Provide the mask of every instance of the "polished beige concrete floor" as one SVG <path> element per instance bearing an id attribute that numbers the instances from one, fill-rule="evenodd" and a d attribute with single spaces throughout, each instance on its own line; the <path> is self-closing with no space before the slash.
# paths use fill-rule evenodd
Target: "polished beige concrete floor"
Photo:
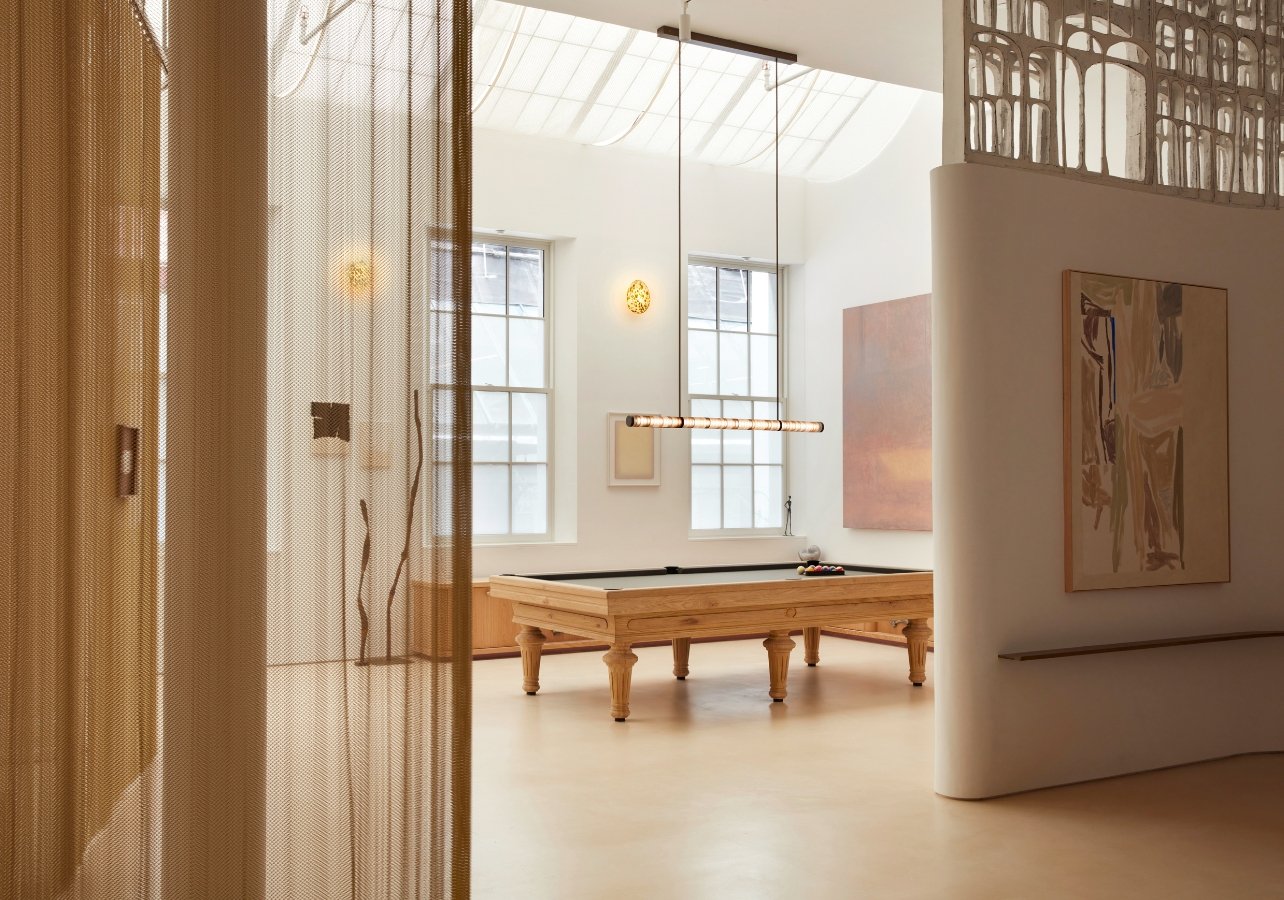
<path id="1" fill-rule="evenodd" d="M 1284 898 L 1284 755 L 1247 757 L 979 802 L 949 801 L 932 793 L 932 679 L 920 690 L 908 685 L 904 650 L 826 637 L 819 668 L 803 666 L 801 638 L 793 655 L 788 701 L 774 705 L 767 697 L 766 653 L 757 641 L 693 644 L 688 681 L 673 680 L 668 647 L 640 649 L 633 677 L 632 717 L 623 725 L 610 720 L 605 667 L 597 652 L 545 656 L 539 697 L 524 696 L 516 658 L 475 664 L 474 897 L 572 900 L 821 898 Z"/>

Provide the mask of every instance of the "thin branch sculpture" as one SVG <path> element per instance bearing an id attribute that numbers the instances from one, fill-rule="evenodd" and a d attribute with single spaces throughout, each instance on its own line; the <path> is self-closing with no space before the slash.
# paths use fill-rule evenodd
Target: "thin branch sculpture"
<path id="1" fill-rule="evenodd" d="M 365 528 L 365 535 L 362 552 L 357 597 L 356 597 L 361 627 L 358 665 L 364 665 L 368 663 L 367 655 L 369 624 L 369 618 L 367 610 L 362 598 L 366 586 L 368 566 L 371 553 L 371 531 L 367 503 L 363 498 L 359 504 Z"/>
<path id="2" fill-rule="evenodd" d="M 392 608 L 401 576 L 409 561 L 411 539 L 413 531 L 414 516 L 421 477 L 424 453 L 422 420 L 420 415 L 419 392 L 417 388 L 413 393 L 413 406 L 417 445 L 417 456 L 415 472 L 411 488 L 406 516 L 406 526 L 402 553 L 389 591 L 386 609 L 387 622 L 386 645 L 386 657 L 392 660 Z"/>

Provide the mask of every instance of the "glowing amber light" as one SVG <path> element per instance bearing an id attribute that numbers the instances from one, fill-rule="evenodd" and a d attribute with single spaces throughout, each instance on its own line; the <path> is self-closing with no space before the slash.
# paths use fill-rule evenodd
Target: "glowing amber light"
<path id="1" fill-rule="evenodd" d="M 370 263 L 362 259 L 349 264 L 347 268 L 347 279 L 350 292 L 354 295 L 365 294 L 369 290 L 372 280 L 372 271 Z"/>
<path id="2" fill-rule="evenodd" d="M 629 286 L 626 292 L 626 305 L 630 312 L 640 315 L 646 312 L 651 304 L 651 293 L 647 285 L 642 280 L 634 280 Z"/>
<path id="3" fill-rule="evenodd" d="M 635 414 L 626 416 L 626 426 L 631 427 L 673 428 L 723 430 L 740 430 L 811 433 L 824 431 L 824 423 L 816 421 L 805 421 L 711 417 L 669 416 L 645 414 Z"/>

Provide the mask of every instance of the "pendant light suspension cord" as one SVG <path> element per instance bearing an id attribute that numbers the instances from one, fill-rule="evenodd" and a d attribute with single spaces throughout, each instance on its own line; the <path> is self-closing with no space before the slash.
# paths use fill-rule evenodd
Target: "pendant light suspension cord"
<path id="1" fill-rule="evenodd" d="M 776 90 L 772 91 L 776 105 L 776 120 L 774 129 L 776 136 L 776 323 L 776 419 L 785 419 L 785 406 L 783 402 L 781 386 L 785 385 L 785 372 L 782 372 L 781 359 L 786 352 L 781 346 L 785 331 L 779 318 L 781 311 L 786 306 L 781 301 L 782 286 L 781 281 L 781 88 L 781 59 L 778 55 L 772 62 L 776 79 Z"/>
<path id="2" fill-rule="evenodd" d="M 683 246 L 682 160 L 683 107 L 682 102 L 682 56 L 684 42 L 680 35 L 677 47 L 677 210 L 678 287 L 677 338 L 678 361 L 677 370 L 677 408 L 679 415 L 683 415 L 683 389 L 682 385 L 683 371 L 683 332 L 681 319 L 684 311 L 683 296 L 685 269 Z M 684 1 L 683 11 L 685 15 L 687 5 Z"/>
<path id="3" fill-rule="evenodd" d="M 785 333 L 784 324 L 779 318 L 779 312 L 782 308 L 780 301 L 782 294 L 780 254 L 780 148 L 781 142 L 780 121 L 779 59 L 777 56 L 773 61 L 775 82 L 777 86 L 773 91 L 774 98 L 775 164 L 775 176 L 774 191 L 775 212 L 774 216 L 775 268 L 776 281 L 775 285 L 777 316 L 777 340 L 778 366 L 777 408 L 775 418 L 783 419 L 783 411 L 779 388 L 784 379 L 779 378 L 780 360 L 782 353 L 780 339 Z"/>

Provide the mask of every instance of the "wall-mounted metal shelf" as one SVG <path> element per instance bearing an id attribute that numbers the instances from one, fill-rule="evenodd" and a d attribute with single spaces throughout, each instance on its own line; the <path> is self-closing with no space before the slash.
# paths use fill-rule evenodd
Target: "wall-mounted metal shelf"
<path id="1" fill-rule="evenodd" d="M 1011 651 L 998 654 L 999 659 L 1015 661 L 1029 661 L 1169 647 L 1264 638 L 1284 637 L 1284 631 L 1271 631 L 1267 630 L 1216 634 L 1205 634 L 1141 641 L 1056 648 L 1025 651 Z"/>

